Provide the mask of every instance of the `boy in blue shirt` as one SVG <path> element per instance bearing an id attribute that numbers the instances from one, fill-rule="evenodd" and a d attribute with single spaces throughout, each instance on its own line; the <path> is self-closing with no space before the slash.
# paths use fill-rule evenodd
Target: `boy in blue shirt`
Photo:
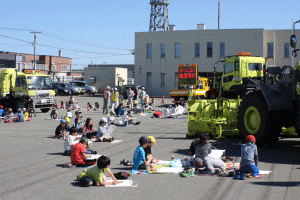
<path id="1" fill-rule="evenodd" d="M 255 176 L 259 175 L 259 170 L 257 166 L 258 162 L 258 156 L 257 147 L 255 144 L 256 140 L 254 136 L 252 135 L 248 135 L 246 138 L 246 143 L 242 145 L 241 150 L 241 158 L 239 174 L 234 178 L 238 178 L 244 180 L 246 176 L 245 174 L 247 174 L 251 173 L 253 177 L 257 177 Z"/>
<path id="2" fill-rule="evenodd" d="M 151 165 L 146 161 L 146 155 L 144 149 L 145 148 L 146 148 L 148 144 L 148 140 L 144 137 L 141 137 L 139 140 L 140 146 L 136 148 L 136 149 L 133 156 L 133 160 L 134 166 L 133 164 L 133 169 L 146 169 L 146 165 L 150 165 L 150 169 L 151 171 L 153 167 L 153 165 Z"/>

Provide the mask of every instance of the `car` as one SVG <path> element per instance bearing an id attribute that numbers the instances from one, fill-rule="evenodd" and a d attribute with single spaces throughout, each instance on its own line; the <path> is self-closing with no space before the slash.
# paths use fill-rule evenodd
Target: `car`
<path id="1" fill-rule="evenodd" d="M 120 90 L 120 95 L 121 93 L 124 97 L 124 99 L 128 99 L 127 95 L 127 91 L 129 87 L 130 88 L 134 91 L 135 95 L 133 99 L 134 100 L 136 100 L 139 92 L 141 90 L 142 86 L 140 85 L 136 85 L 132 84 L 134 85 L 125 85 L 121 86 L 119 92 Z"/>
<path id="2" fill-rule="evenodd" d="M 74 83 L 78 85 L 79 87 L 84 88 L 85 92 L 89 95 L 93 94 L 94 95 L 97 91 L 98 93 L 98 89 L 94 86 L 89 85 L 86 81 L 70 81 L 70 83 Z"/>
<path id="3" fill-rule="evenodd" d="M 64 96 L 65 95 L 71 95 L 71 89 L 69 89 L 65 83 L 55 83 L 54 85 L 54 89 L 56 93 L 56 95 Z"/>
<path id="4" fill-rule="evenodd" d="M 69 89 L 71 90 L 71 94 L 73 95 L 84 94 L 84 89 L 82 89 L 82 88 L 77 86 L 77 84 L 73 83 L 69 83 L 67 84 L 66 84 Z"/>

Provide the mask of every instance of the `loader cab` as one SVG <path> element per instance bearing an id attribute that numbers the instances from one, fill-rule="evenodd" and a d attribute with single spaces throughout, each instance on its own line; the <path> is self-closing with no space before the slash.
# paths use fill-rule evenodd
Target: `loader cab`
<path id="1" fill-rule="evenodd" d="M 241 91 L 243 86 L 243 81 L 245 78 L 260 79 L 263 77 L 263 66 L 265 63 L 265 59 L 261 57 L 255 57 L 251 55 L 253 54 L 246 52 L 241 52 L 234 56 L 230 57 L 226 59 L 223 66 L 222 83 L 222 88 L 223 94 L 230 93 L 236 93 L 237 91 Z"/>

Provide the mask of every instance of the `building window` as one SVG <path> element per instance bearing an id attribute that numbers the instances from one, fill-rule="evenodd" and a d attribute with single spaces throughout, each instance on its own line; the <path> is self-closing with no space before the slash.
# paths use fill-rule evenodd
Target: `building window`
<path id="1" fill-rule="evenodd" d="M 67 66 L 62 66 L 62 72 L 67 72 Z"/>
<path id="2" fill-rule="evenodd" d="M 213 56 L 213 50 L 212 52 L 213 48 L 213 43 L 211 42 L 207 42 L 207 57 L 210 58 Z"/>
<path id="3" fill-rule="evenodd" d="M 284 43 L 284 56 L 285 58 L 289 58 L 289 43 Z"/>
<path id="4" fill-rule="evenodd" d="M 166 45 L 165 44 L 161 44 L 161 58 L 165 58 L 166 54 L 165 56 L 166 50 Z"/>
<path id="5" fill-rule="evenodd" d="M 151 86 L 152 80 L 152 73 L 151 72 L 147 72 L 147 78 L 146 76 L 147 80 L 146 79 L 147 82 L 147 86 Z"/>
<path id="6" fill-rule="evenodd" d="M 165 86 L 165 73 L 161 73 L 161 86 Z"/>
<path id="7" fill-rule="evenodd" d="M 175 58 L 180 58 L 180 43 L 175 43 Z"/>
<path id="8" fill-rule="evenodd" d="M 147 58 L 152 58 L 152 44 L 147 44 Z"/>
<path id="9" fill-rule="evenodd" d="M 220 57 L 225 57 L 225 43 L 220 43 Z"/>
<path id="10" fill-rule="evenodd" d="M 54 72 L 56 71 L 56 66 L 54 65 L 51 66 L 51 71 Z"/>
<path id="11" fill-rule="evenodd" d="M 273 43 L 268 43 L 267 46 L 267 53 L 268 57 L 273 57 Z"/>
<path id="12" fill-rule="evenodd" d="M 200 43 L 195 43 L 195 57 L 200 57 Z"/>

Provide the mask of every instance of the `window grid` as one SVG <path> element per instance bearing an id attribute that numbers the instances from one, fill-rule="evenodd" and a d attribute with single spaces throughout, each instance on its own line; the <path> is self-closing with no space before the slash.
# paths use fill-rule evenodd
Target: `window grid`
<path id="1" fill-rule="evenodd" d="M 195 43 L 195 57 L 200 57 L 200 43 Z"/>
<path id="2" fill-rule="evenodd" d="M 267 53 L 268 57 L 273 57 L 273 43 L 268 43 L 267 46 L 267 50 L 268 52 Z"/>
<path id="3" fill-rule="evenodd" d="M 225 57 L 225 43 L 220 43 L 220 57 Z"/>
<path id="4" fill-rule="evenodd" d="M 289 58 L 289 43 L 284 43 L 284 56 L 285 58 Z"/>
<path id="5" fill-rule="evenodd" d="M 180 43 L 175 43 L 175 58 L 180 58 Z"/>
<path id="6" fill-rule="evenodd" d="M 152 44 L 147 44 L 147 58 L 152 58 Z"/>
<path id="7" fill-rule="evenodd" d="M 165 44 L 161 44 L 161 58 L 165 58 L 166 54 L 165 56 L 166 52 L 166 45 Z"/>
<path id="8" fill-rule="evenodd" d="M 211 42 L 207 42 L 207 57 L 209 58 L 213 57 L 213 51 L 212 53 L 213 43 Z"/>

